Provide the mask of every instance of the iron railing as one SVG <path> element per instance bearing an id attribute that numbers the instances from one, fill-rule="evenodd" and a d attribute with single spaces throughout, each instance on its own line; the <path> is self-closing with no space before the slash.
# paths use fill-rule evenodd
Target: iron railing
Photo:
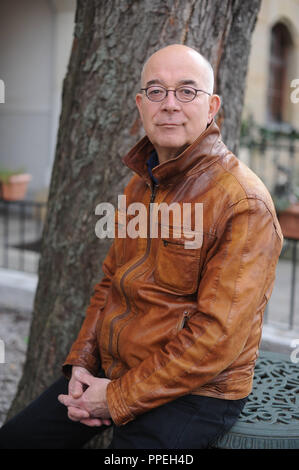
<path id="1" fill-rule="evenodd" d="M 0 200 L 0 267 L 5 268 L 36 273 L 37 272 L 43 226 L 46 208 L 46 203 L 25 200 L 19 201 L 12 201 Z"/>
<path id="2" fill-rule="evenodd" d="M 276 207 L 278 211 L 285 209 L 293 202 L 299 201 L 299 135 L 297 131 L 289 126 L 280 127 L 280 129 L 269 129 L 260 127 L 251 121 L 246 127 L 241 134 L 240 155 L 245 162 L 262 180 L 270 191 Z M 296 316 L 296 300 L 295 296 L 296 290 L 296 286 L 297 250 L 298 240 L 285 238 L 282 252 L 280 257 L 281 263 L 278 267 L 280 271 L 283 262 L 288 262 L 287 269 L 284 268 L 284 275 L 288 276 L 290 280 L 288 284 L 289 293 L 288 297 L 289 301 L 284 304 L 281 313 L 281 317 L 283 317 L 283 323 L 288 325 L 290 330 L 298 326 L 298 315 Z M 270 304 L 265 313 L 265 323 L 273 323 L 273 311 L 275 306 L 273 301 L 276 297 L 275 292 L 282 287 L 277 284 L 283 279 L 281 274 L 276 282 Z"/>
<path id="3" fill-rule="evenodd" d="M 299 134 L 295 129 L 291 128 L 276 130 L 272 130 L 258 126 L 252 122 L 241 132 L 240 149 L 240 156 L 245 162 L 264 182 L 271 193 L 277 208 L 282 209 L 287 206 L 292 199 L 299 198 Z"/>

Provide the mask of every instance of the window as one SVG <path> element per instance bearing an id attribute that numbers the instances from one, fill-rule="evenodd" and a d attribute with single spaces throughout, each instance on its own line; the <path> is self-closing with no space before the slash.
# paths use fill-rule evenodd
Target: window
<path id="1" fill-rule="evenodd" d="M 281 122 L 286 121 L 286 106 L 289 89 L 288 82 L 288 75 L 289 61 L 292 44 L 291 36 L 287 27 L 282 23 L 277 23 L 272 27 L 271 34 L 270 56 L 269 71 L 269 80 L 267 102 L 268 120 L 274 122 Z"/>

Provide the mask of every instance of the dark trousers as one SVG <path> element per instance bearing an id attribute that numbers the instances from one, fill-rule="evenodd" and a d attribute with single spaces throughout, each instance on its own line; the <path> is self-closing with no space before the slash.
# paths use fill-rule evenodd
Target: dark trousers
<path id="1" fill-rule="evenodd" d="M 187 395 L 154 409 L 137 417 L 132 421 L 123 426 L 113 426 L 113 439 L 108 449 L 201 449 L 210 447 L 216 439 L 230 428 L 237 419 L 247 399 L 235 400 L 226 400 L 194 395 Z M 58 401 L 57 395 L 68 393 L 68 382 L 63 376 L 22 411 L 4 425 L 0 430 L 0 449 L 69 449 L 82 448 L 91 438 L 105 430 L 108 426 L 96 427 L 89 427 L 83 424 L 70 420 L 67 415 L 67 408 Z"/>

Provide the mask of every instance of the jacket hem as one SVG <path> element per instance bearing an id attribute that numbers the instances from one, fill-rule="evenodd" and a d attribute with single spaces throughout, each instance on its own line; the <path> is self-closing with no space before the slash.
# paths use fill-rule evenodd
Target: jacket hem
<path id="1" fill-rule="evenodd" d="M 190 392 L 191 395 L 197 395 L 206 396 L 214 398 L 230 400 L 238 400 L 247 397 L 251 393 L 252 389 L 252 384 L 253 380 L 251 378 L 245 381 L 242 381 L 242 390 L 236 385 L 235 391 L 231 386 L 231 391 L 221 391 L 221 385 L 217 384 L 214 388 L 212 385 L 207 387 Z M 228 386 L 223 384 L 223 388 Z"/>

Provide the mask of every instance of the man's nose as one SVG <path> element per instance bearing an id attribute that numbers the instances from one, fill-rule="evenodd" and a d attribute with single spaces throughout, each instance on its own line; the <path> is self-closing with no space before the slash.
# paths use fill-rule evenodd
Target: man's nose
<path id="1" fill-rule="evenodd" d="M 179 110 L 181 109 L 181 105 L 180 103 L 175 96 L 174 90 L 168 90 L 168 93 L 162 103 L 162 109 L 164 109 L 168 111 L 171 110 Z"/>

